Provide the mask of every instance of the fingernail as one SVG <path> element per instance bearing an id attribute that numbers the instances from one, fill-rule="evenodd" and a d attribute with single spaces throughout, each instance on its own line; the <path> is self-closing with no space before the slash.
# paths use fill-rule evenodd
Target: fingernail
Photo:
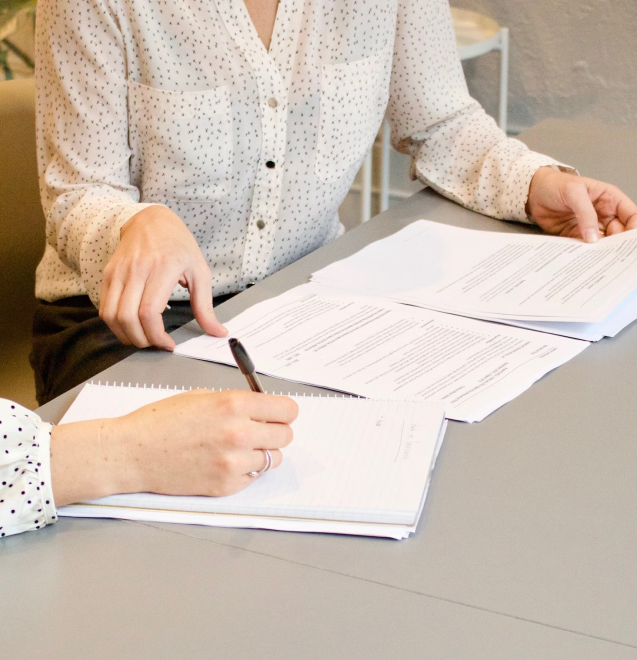
<path id="1" fill-rule="evenodd" d="M 585 242 L 590 243 L 594 243 L 598 241 L 599 235 L 598 231 L 593 229 L 587 229 L 584 233 L 584 238 Z"/>

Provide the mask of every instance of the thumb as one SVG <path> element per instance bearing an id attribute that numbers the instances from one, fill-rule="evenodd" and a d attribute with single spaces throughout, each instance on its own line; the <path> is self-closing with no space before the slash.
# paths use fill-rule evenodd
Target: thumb
<path id="1" fill-rule="evenodd" d="M 574 181 L 568 183 L 563 193 L 564 201 L 574 214 L 582 237 L 586 243 L 594 243 L 598 241 L 599 237 L 599 222 L 597 213 L 590 199 L 586 185 L 582 182 Z"/>
<path id="2" fill-rule="evenodd" d="M 213 308 L 212 290 L 210 273 L 207 266 L 195 272 L 194 276 L 188 287 L 190 292 L 191 306 L 196 320 L 204 331 L 208 334 L 213 336 L 222 337 L 227 335 L 228 331 L 216 318 Z"/>

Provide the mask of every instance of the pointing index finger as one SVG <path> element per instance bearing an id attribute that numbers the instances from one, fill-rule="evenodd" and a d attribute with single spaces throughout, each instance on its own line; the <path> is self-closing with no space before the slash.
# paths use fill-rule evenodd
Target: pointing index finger
<path id="1" fill-rule="evenodd" d="M 571 181 L 564 187 L 563 194 L 564 201 L 571 210 L 576 218 L 580 233 L 585 242 L 590 243 L 595 243 L 599 238 L 599 222 L 597 213 L 589 196 L 588 189 L 584 183 L 579 181 Z"/>

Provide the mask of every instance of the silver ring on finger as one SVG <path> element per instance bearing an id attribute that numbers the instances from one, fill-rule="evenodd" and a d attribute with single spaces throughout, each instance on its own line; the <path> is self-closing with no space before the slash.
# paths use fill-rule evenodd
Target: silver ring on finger
<path id="1" fill-rule="evenodd" d="M 261 449 L 264 453 L 265 458 L 266 462 L 264 467 L 259 471 L 252 471 L 248 472 L 248 476 L 252 477 L 256 477 L 266 472 L 271 468 L 272 464 L 272 457 L 270 451 L 266 449 Z"/>

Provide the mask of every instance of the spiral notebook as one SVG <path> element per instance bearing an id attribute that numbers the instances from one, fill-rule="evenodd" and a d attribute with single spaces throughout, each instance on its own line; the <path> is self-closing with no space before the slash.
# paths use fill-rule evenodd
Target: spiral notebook
<path id="1" fill-rule="evenodd" d="M 403 539 L 415 531 L 424 503 L 434 465 L 446 427 L 443 408 L 437 404 L 321 396 L 293 396 L 299 407 L 299 416 L 293 424 L 294 440 L 283 452 L 284 460 L 280 467 L 265 474 L 244 490 L 228 497 L 180 497 L 146 493 L 117 495 L 59 508 L 60 516 L 109 518 L 215 526 L 364 535 Z M 60 423 L 121 416 L 143 406 L 180 393 L 178 389 L 135 386 L 88 384 L 82 390 Z"/>

